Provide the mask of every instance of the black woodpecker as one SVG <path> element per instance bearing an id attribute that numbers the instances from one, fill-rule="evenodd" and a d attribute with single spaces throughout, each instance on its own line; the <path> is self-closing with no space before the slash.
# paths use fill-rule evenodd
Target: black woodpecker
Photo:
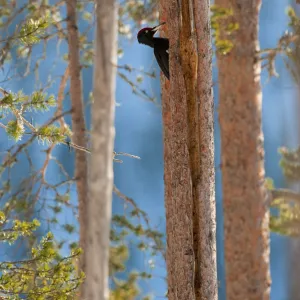
<path id="1" fill-rule="evenodd" d="M 138 42 L 146 45 L 152 48 L 154 48 L 154 54 L 159 65 L 161 69 L 165 76 L 169 79 L 169 42 L 168 38 L 154 37 L 154 35 L 161 26 L 165 24 L 165 22 L 159 25 L 152 28 L 147 27 L 140 30 L 137 35 Z"/>

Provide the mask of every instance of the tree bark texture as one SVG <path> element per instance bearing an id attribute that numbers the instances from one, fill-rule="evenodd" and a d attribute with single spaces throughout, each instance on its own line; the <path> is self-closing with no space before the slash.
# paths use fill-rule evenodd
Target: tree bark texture
<path id="1" fill-rule="evenodd" d="M 288 282 L 289 294 L 289 299 L 298 300 L 300 300 L 299 276 L 300 272 L 300 263 L 299 259 L 300 249 L 300 242 L 299 238 L 294 238 L 289 241 L 288 249 L 289 253 L 289 272 L 288 274 L 289 278 Z"/>
<path id="2" fill-rule="evenodd" d="M 83 94 L 82 88 L 81 71 L 79 52 L 79 40 L 77 22 L 77 15 L 76 10 L 77 0 L 66 0 L 67 16 L 68 46 L 69 46 L 69 61 L 70 83 L 70 93 L 72 109 L 72 142 L 77 145 L 86 148 L 87 144 L 86 135 L 86 129 L 84 117 Z M 75 174 L 78 198 L 79 208 L 80 240 L 80 247 L 85 250 L 86 240 L 87 208 L 87 194 L 88 190 L 87 181 L 87 161 L 86 152 L 77 149 L 75 153 Z M 81 255 L 79 266 L 81 270 L 85 271 L 85 255 Z"/>
<path id="3" fill-rule="evenodd" d="M 212 83 L 212 55 L 210 35 L 209 8 L 209 0 L 195 0 L 186 1 L 168 0 L 161 0 L 161 20 L 167 22 L 169 28 L 170 50 L 170 82 L 163 82 L 164 155 L 165 165 L 164 177 L 165 181 L 165 197 L 167 228 L 167 259 L 168 281 L 168 299 L 196 299 L 217 299 L 216 248 L 216 235 L 214 180 L 213 106 Z"/>
<path id="4" fill-rule="evenodd" d="M 234 11 L 232 21 L 238 23 L 239 29 L 232 34 L 231 39 L 235 47 L 226 55 L 218 54 L 219 85 L 219 119 L 221 131 L 221 150 L 223 193 L 224 221 L 224 239 L 226 270 L 226 298 L 232 300 L 255 300 L 270 299 L 269 246 L 269 218 L 268 195 L 264 183 L 265 177 L 263 139 L 261 119 L 262 97 L 260 83 L 260 64 L 256 57 L 259 48 L 258 37 L 258 28 L 260 0 L 216 0 L 215 4 L 223 8 L 230 8 Z"/>
<path id="5" fill-rule="evenodd" d="M 94 102 L 92 108 L 92 122 L 91 145 L 92 154 L 89 163 L 89 193 L 87 230 L 86 259 L 86 280 L 84 288 L 84 295 L 83 299 L 92 300 L 109 300 L 109 288 L 108 284 L 109 274 L 108 268 L 109 264 L 110 228 L 113 184 L 113 153 L 115 130 L 114 131 L 115 97 L 116 71 L 117 57 L 117 3 L 113 0 L 96 0 L 96 23 L 94 73 L 94 91 L 93 89 Z"/>
<path id="6" fill-rule="evenodd" d="M 292 237 L 288 242 L 288 282 L 288 298 L 295 300 L 300 300 L 300 287 L 299 283 L 300 271 L 300 241 L 299 237 Z M 293 66 L 292 70 L 290 70 L 293 76 L 292 77 L 294 80 L 297 87 L 297 102 L 293 104 L 295 111 L 298 111 L 299 116 L 300 100 L 300 42 L 298 38 L 295 42 L 295 46 L 293 52 L 293 61 L 292 59 Z M 300 182 L 298 181 L 297 183 L 289 178 L 286 178 L 289 189 L 291 193 L 290 197 L 288 194 L 286 198 L 290 198 L 290 200 L 292 200 L 291 206 L 293 202 L 300 203 Z M 296 221 L 298 224 L 293 226 L 296 232 L 300 233 L 300 224 Z M 295 32 L 296 36 L 299 36 L 300 32 L 300 28 L 298 26 Z M 299 13 L 299 6 L 294 6 L 295 11 Z M 300 4 L 300 1 L 296 1 L 296 3 Z M 298 126 L 298 135 L 299 133 L 299 124 Z M 299 142 L 299 134 L 298 136 L 298 144 Z M 297 115 L 297 113 L 294 114 Z"/>

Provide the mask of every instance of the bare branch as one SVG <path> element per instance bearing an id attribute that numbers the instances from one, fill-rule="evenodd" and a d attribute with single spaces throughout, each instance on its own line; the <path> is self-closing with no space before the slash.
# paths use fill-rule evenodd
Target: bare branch
<path id="1" fill-rule="evenodd" d="M 272 201 L 273 201 L 277 198 L 282 198 L 285 200 L 291 200 L 297 202 L 299 205 L 300 203 L 300 194 L 291 190 L 287 189 L 273 189 L 270 191 L 272 196 Z"/>

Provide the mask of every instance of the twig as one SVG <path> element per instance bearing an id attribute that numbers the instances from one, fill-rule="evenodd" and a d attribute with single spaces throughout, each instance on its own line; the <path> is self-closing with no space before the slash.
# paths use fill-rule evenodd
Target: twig
<path id="1" fill-rule="evenodd" d="M 141 215 L 149 230 L 150 229 L 151 229 L 149 218 L 148 218 L 146 213 L 142 210 L 141 210 L 133 199 L 125 195 L 114 185 L 113 187 L 113 191 L 119 198 L 132 205 L 134 209 L 138 212 L 139 215 Z M 156 250 L 160 251 L 165 260 L 166 260 L 166 254 L 165 252 L 157 242 L 156 238 L 154 237 L 152 237 L 153 240 L 156 245 Z"/>
<path id="2" fill-rule="evenodd" d="M 269 77 L 275 76 L 277 77 L 278 75 L 275 68 L 275 60 L 277 55 L 283 53 L 285 53 L 288 48 L 290 44 L 296 42 L 299 37 L 298 35 L 289 33 L 286 33 L 280 38 L 278 42 L 277 47 L 273 48 L 269 48 L 263 49 L 258 52 L 258 60 L 264 61 L 267 60 L 267 63 L 263 64 L 262 68 L 266 68 L 268 69 Z M 261 56 L 261 55 L 265 55 L 266 56 Z"/>

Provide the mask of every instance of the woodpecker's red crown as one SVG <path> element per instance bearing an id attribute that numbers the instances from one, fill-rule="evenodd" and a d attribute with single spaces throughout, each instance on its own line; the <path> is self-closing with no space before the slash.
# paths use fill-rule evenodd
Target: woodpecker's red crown
<path id="1" fill-rule="evenodd" d="M 154 27 L 147 27 L 143 28 L 138 32 L 137 37 L 141 35 L 142 33 L 146 33 L 147 34 L 149 32 L 153 33 L 153 35 L 155 34 L 157 30 L 159 30 L 162 25 L 166 24 L 166 22 L 164 22 Z"/>

